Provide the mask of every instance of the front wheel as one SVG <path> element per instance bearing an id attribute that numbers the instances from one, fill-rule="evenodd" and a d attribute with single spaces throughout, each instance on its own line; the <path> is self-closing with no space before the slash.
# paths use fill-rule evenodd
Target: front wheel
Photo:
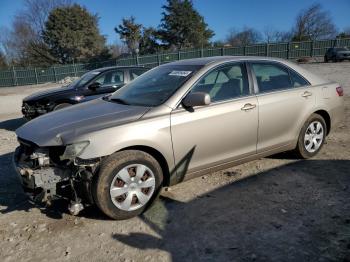
<path id="1" fill-rule="evenodd" d="M 126 150 L 114 154 L 108 157 L 102 164 L 93 186 L 93 191 L 94 199 L 98 207 L 108 216 L 117 220 L 127 219 L 141 214 L 152 202 L 158 194 L 163 178 L 162 170 L 158 162 L 150 155 L 142 151 L 134 150 Z"/>
<path id="2" fill-rule="evenodd" d="M 323 117 L 317 114 L 313 114 L 305 123 L 301 130 L 298 140 L 297 146 L 295 150 L 298 156 L 305 159 L 315 156 L 320 150 L 324 144 L 327 132 L 327 127 Z"/>

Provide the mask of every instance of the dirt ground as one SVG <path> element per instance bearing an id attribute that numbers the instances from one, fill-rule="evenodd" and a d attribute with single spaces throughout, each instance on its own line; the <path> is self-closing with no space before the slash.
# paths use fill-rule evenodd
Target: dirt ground
<path id="1" fill-rule="evenodd" d="M 262 261 L 350 261 L 350 96 L 350 63 L 322 64 L 321 63 L 302 65 L 307 69 L 341 83 L 346 93 L 345 122 L 328 137 L 327 143 L 317 157 L 307 161 L 291 159 L 284 154 L 255 161 L 226 170 L 201 177 L 175 186 L 164 192 L 158 201 L 143 215 L 126 221 L 111 221 L 95 208 L 88 208 L 77 217 L 67 214 L 63 203 L 57 203 L 51 208 L 39 208 L 28 204 L 11 165 L 12 154 L 17 144 L 14 130 L 23 124 L 18 105 L 19 98 L 39 89 L 51 87 L 47 85 L 41 87 L 0 89 L 0 107 L 5 105 L 3 101 L 7 101 L 6 110 L 0 111 L 0 261 Z"/>

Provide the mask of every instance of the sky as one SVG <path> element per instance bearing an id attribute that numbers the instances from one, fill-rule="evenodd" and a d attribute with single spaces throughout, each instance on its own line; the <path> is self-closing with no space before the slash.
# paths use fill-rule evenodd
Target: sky
<path id="1" fill-rule="evenodd" d="M 234 28 L 239 29 L 246 26 L 254 28 L 262 32 L 267 27 L 277 30 L 286 31 L 290 29 L 298 12 L 316 2 L 311 0 L 203 0 L 193 0 L 194 6 L 204 18 L 210 29 L 216 33 L 212 40 L 224 40 L 230 29 Z M 96 13 L 100 16 L 99 24 L 101 33 L 107 37 L 107 42 L 110 44 L 120 41 L 117 35 L 114 31 L 114 27 L 121 23 L 123 17 L 135 16 L 137 22 L 147 26 L 157 27 L 160 23 L 162 7 L 167 1 L 164 0 L 74 0 L 84 6 L 92 13 Z M 340 30 L 350 26 L 350 0 L 320 0 L 316 3 L 321 3 L 324 9 L 329 11 L 336 26 Z M 23 0 L 0 0 L 0 27 L 5 26 L 10 27 L 14 16 L 23 6 Z"/>

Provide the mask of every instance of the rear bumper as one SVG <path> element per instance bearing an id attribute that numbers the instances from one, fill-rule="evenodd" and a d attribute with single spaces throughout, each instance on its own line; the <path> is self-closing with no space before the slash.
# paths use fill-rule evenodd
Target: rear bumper
<path id="1" fill-rule="evenodd" d="M 344 120 L 344 110 L 345 112 L 344 103 L 344 99 L 342 98 L 338 98 L 342 100 L 341 101 L 338 106 L 332 108 L 330 113 L 331 117 L 331 132 L 335 130 L 338 126 L 339 127 Z"/>

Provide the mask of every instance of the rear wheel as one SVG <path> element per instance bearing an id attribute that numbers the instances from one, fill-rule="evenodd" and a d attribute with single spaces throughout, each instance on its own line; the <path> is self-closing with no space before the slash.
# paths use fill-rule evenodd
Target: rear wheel
<path id="1" fill-rule="evenodd" d="M 327 63 L 328 63 L 328 60 L 327 56 L 324 56 L 324 62 Z"/>
<path id="2" fill-rule="evenodd" d="M 326 137 L 327 132 L 327 128 L 326 124 L 324 120 L 321 116 L 317 114 L 313 114 L 305 123 L 300 133 L 298 140 L 297 146 L 295 150 L 299 157 L 304 158 L 309 158 L 315 156 L 319 152 L 323 145 Z"/>
<path id="3" fill-rule="evenodd" d="M 118 220 L 127 219 L 141 214 L 152 202 L 157 195 L 161 186 L 163 178 L 162 170 L 158 162 L 150 155 L 142 151 L 132 150 L 126 150 L 114 154 L 107 158 L 102 164 L 93 186 L 93 191 L 94 199 L 98 207 L 108 216 Z"/>
<path id="4" fill-rule="evenodd" d="M 66 107 L 71 106 L 71 104 L 69 103 L 62 103 L 57 105 L 56 105 L 53 110 L 54 111 L 62 109 Z"/>

